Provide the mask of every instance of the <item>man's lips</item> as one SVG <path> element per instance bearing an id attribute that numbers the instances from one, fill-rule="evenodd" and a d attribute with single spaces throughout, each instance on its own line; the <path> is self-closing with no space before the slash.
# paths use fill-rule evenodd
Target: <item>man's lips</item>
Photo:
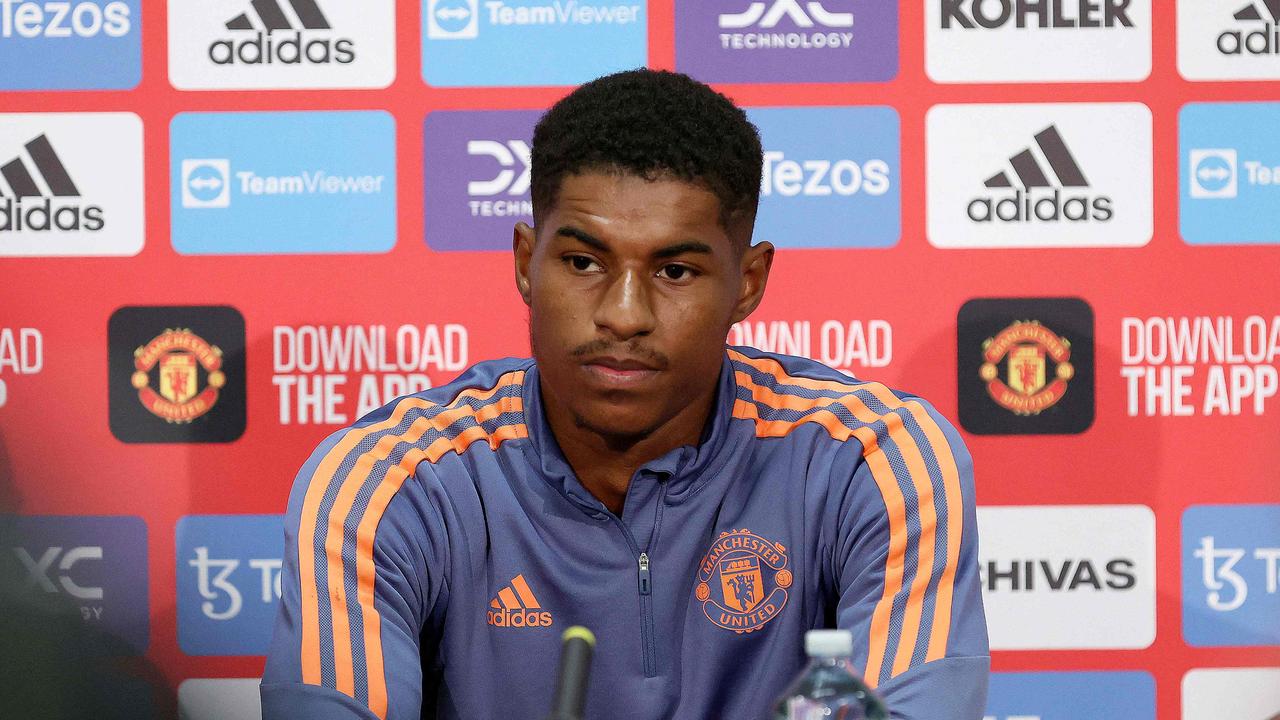
<path id="1" fill-rule="evenodd" d="M 640 383 L 652 378 L 659 372 L 657 368 L 646 362 L 632 358 L 623 358 L 608 356 L 588 358 L 583 364 L 584 369 L 595 378 L 605 384 L 616 386 L 622 386 Z"/>

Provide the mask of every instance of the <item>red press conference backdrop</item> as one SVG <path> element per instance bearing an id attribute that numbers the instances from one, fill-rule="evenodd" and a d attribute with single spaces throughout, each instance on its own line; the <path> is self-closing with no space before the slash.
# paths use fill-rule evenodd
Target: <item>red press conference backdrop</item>
<path id="1" fill-rule="evenodd" d="M 1238 567 L 1265 567 L 1266 550 L 1280 545 L 1274 510 L 1280 498 L 1280 401 L 1275 394 L 1275 319 L 1280 313 L 1280 236 L 1198 242 L 1192 235 L 1186 189 L 1198 167 L 1180 146 L 1180 112 L 1195 102 L 1249 107 L 1280 98 L 1280 83 L 1265 80 L 1191 81 L 1180 72 L 1178 15 L 1160 0 L 1149 14 L 1150 73 L 1118 81 L 1022 82 L 938 82 L 947 73 L 926 68 L 926 36 L 940 25 L 932 2 L 898 6 L 894 73 L 866 82 L 809 78 L 800 64 L 788 82 L 734 79 L 708 59 L 706 78 L 748 109 L 888 106 L 897 113 L 900 154 L 891 161 L 900 230 L 878 247 L 800 247 L 782 238 L 765 303 L 731 340 L 820 357 L 858 376 L 920 393 L 958 424 L 976 461 L 979 506 L 1057 507 L 1122 506 L 1116 543 L 1135 534 L 1135 545 L 1053 556 L 1056 535 L 1028 539 L 1025 553 L 1003 545 L 999 529 L 982 557 L 999 571 L 1040 559 L 1076 577 L 1075 597 L 1104 598 L 1108 584 L 1154 585 L 1153 601 L 1121 599 L 1102 638 L 1015 637 L 1034 620 L 993 618 L 993 671 L 1143 671 L 1154 679 L 1156 712 L 1163 719 L 1183 716 L 1184 676 L 1198 668 L 1269 668 L 1280 664 L 1275 632 L 1214 636 L 1213 619 L 1188 621 L 1186 605 L 1204 605 L 1220 562 L 1201 585 L 1201 530 L 1183 531 L 1228 506 L 1259 509 L 1261 520 L 1223 523 L 1221 533 L 1242 529 L 1251 544 Z M 186 516 L 280 514 L 296 470 L 312 448 L 371 398 L 404 391 L 393 377 L 419 372 L 436 385 L 454 377 L 463 363 L 527 353 L 525 311 L 513 289 L 510 255 L 499 250 L 444 249 L 431 238 L 431 118 L 440 111 L 544 110 L 569 88 L 424 81 L 427 3 L 395 3 L 394 76 L 372 89 L 197 89 L 200 79 L 176 82 L 174 16 L 185 4 L 145 1 L 131 16 L 141 37 L 141 80 L 132 89 L 0 90 L 1 121 L 17 128 L 28 113 L 132 113 L 141 119 L 145 241 L 136 254 L 8 252 L 0 260 L 0 344 L 0 508 L 25 516 L 134 516 L 144 522 L 147 626 L 143 655 L 122 660 L 172 691 L 189 678 L 251 678 L 261 673 L 261 654 L 193 653 L 179 641 L 179 522 Z M 364 252 L 179 252 L 179 188 L 177 146 L 185 112 L 385 111 L 394 126 L 393 243 Z M 131 436 L 111 384 L 145 413 L 131 378 L 134 349 L 187 322 L 178 314 L 145 332 L 146 317 L 117 309 L 231 305 L 244 319 L 243 378 L 228 360 L 218 383 L 207 365 L 198 375 L 226 403 L 243 386 L 244 428 L 227 442 L 185 442 L 181 436 Z M 1031 157 L 1056 171 L 1059 190 L 1115 194 L 1113 223 L 1149 217 L 1152 230 L 1112 244 L 1100 216 L 1055 248 L 1035 244 L 1063 228 L 1026 222 L 1013 242 L 964 215 L 969 198 L 1004 197 L 1026 184 L 1017 164 L 998 181 L 1007 160 L 1054 126 L 1092 186 L 1071 187 L 1045 143 Z M 352 369 L 290 356 L 319 329 L 384 326 L 393 357 L 399 327 L 409 345 L 429 345 L 415 369 Z M 642 50 L 650 67 L 700 71 L 695 57 L 676 45 L 697 20 L 674 0 L 651 0 Z M 1114 189 L 1079 126 L 1134 142 L 1107 108 L 1119 107 L 1150 126 L 1149 145 L 1115 163 L 1150 155 L 1147 166 L 1118 168 Z M 1280 146 L 1252 150 L 1260 163 L 1248 167 L 1244 147 L 1231 167 L 1243 213 L 1272 213 L 1260 173 L 1280 164 Z M 984 341 L 1035 320 L 1053 337 L 1030 342 L 1030 376 L 1002 354 L 983 359 Z M 1206 345 L 1179 361 L 1161 347 L 1180 323 L 1220 333 L 1233 326 L 1235 350 Z M 971 106 L 1065 104 L 1087 108 L 1005 127 Z M 1261 573 L 1250 587 L 1245 625 L 1275 625 L 1277 596 Z M 993 402 L 986 385 L 994 377 L 1023 402 L 1044 404 L 1027 416 Z M 994 607 L 1022 613 L 1012 581 L 986 578 Z M 74 161 L 53 129 L 45 132 L 74 180 L 88 174 L 94 155 Z M 956 166 L 967 141 L 1002 149 L 975 167 Z M 38 133 L 23 126 L 3 136 L 5 162 Z M 127 352 L 121 369 L 112 364 L 108 324 L 119 321 Z M 855 218 L 840 225 L 848 236 L 884 234 L 885 227 Z M 791 121 L 763 113 L 765 145 Z M 1040 422 L 1067 401 L 1079 403 L 1040 429 L 1019 429 L 1021 421 Z M 1076 363 L 1054 354 L 1052 338 L 1069 339 Z M 1074 633 L 1069 612 L 1040 622 Z M 1021 61 L 1062 63 L 1055 47 Z M 228 21 L 251 4 L 227 2 L 218 7 Z M 1119 576 L 1103 569 L 1110 556 L 1124 559 Z M 954 227 L 979 227 L 947 247 Z M 1058 400 L 1037 392 L 1065 379 Z M 841 148 L 837 124 L 834 135 L 811 146 Z M 1042 573 L 1034 590 L 1055 603 Z M 1228 136 L 1192 147 L 1228 148 Z M 1050 299 L 1048 306 L 1018 305 L 1014 299 Z M 499 249 L 510 236 L 498 229 L 490 247 Z M 298 404 L 299 386 L 321 399 Z M 746 11 L 744 3 L 723 3 L 722 13 Z M 805 236 L 805 218 L 797 215 L 791 230 Z M 22 193 L 0 185 L 0 201 Z M 1240 1 L 1219 13 L 1231 22 Z M 1232 590 L 1218 581 L 1220 606 Z M 274 231 L 264 208 L 261 234 Z M 493 178 L 495 164 L 472 179 Z"/>

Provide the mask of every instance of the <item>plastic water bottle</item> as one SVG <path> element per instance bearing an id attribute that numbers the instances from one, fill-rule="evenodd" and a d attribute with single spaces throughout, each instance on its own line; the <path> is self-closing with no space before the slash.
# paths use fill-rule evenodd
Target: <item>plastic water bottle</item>
<path id="1" fill-rule="evenodd" d="M 888 716 L 886 706 L 859 677 L 851 662 L 853 645 L 852 634 L 846 630 L 810 630 L 805 637 L 805 648 L 811 662 L 781 697 L 774 709 L 774 720 L 886 720 Z"/>

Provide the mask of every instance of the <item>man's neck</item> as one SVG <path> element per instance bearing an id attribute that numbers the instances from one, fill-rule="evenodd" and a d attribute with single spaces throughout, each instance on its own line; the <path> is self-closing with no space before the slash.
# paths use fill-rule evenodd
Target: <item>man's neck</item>
<path id="1" fill-rule="evenodd" d="M 642 435 L 621 437 L 604 434 L 584 425 L 560 402 L 544 388 L 542 394 L 545 415 L 551 430 L 563 454 L 582 485 L 611 511 L 620 516 L 631 479 L 642 465 L 684 445 L 696 446 L 711 415 L 716 397 L 716 386 L 712 385 L 709 391 L 689 403 L 673 417 L 651 432 Z"/>

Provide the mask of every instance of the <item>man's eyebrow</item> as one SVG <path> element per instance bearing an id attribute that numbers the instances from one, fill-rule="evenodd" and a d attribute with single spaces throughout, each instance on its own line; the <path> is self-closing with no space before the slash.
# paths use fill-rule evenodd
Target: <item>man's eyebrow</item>
<path id="1" fill-rule="evenodd" d="M 571 226 L 562 226 L 556 232 L 556 236 L 563 236 L 573 238 L 601 252 L 610 252 L 609 247 L 602 241 L 586 232 Z"/>
<path id="2" fill-rule="evenodd" d="M 660 259 L 669 258 L 688 253 L 710 254 L 714 253 L 712 247 L 706 243 L 699 241 L 687 241 L 662 248 L 654 253 L 654 257 Z"/>

